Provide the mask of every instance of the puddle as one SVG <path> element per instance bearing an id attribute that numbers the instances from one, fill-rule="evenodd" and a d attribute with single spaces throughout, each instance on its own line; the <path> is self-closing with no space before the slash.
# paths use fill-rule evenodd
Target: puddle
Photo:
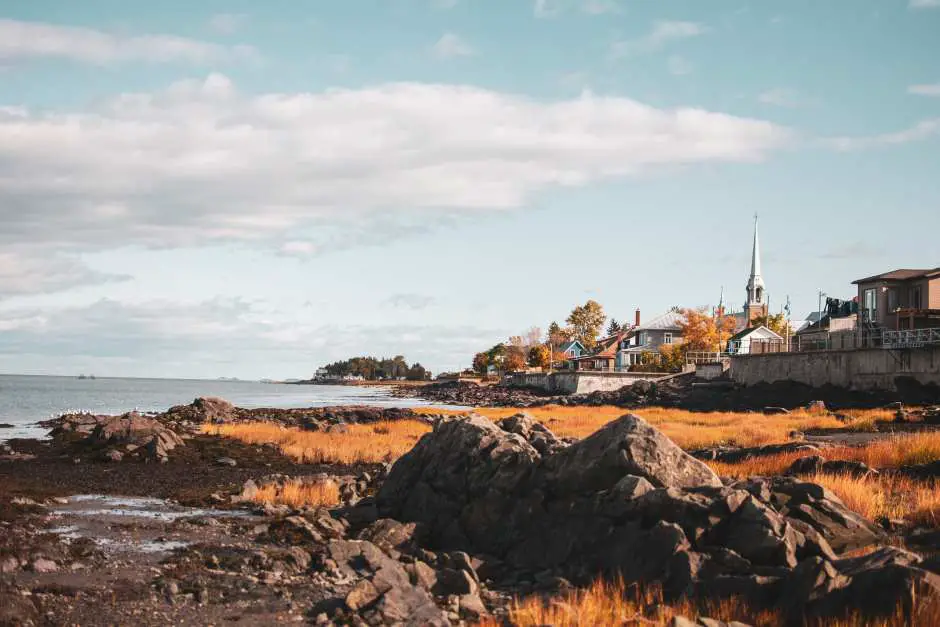
<path id="1" fill-rule="evenodd" d="M 188 507 L 166 500 L 146 497 L 126 497 L 90 494 L 70 496 L 67 503 L 50 507 L 50 514 L 60 524 L 48 530 L 69 542 L 81 538 L 89 538 L 104 551 L 110 553 L 132 553 L 160 556 L 207 539 L 213 532 L 204 528 L 192 529 L 182 529 L 172 524 L 178 521 L 193 518 L 243 518 L 251 515 L 246 511 Z"/>

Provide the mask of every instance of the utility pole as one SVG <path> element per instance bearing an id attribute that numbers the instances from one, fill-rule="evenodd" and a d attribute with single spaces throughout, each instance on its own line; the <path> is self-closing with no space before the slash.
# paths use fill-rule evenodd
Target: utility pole
<path id="1" fill-rule="evenodd" d="M 828 295 L 820 289 L 818 292 L 818 321 L 817 321 L 820 331 L 822 327 L 821 320 L 822 322 L 822 313 L 821 304 L 823 296 L 824 297 Z"/>

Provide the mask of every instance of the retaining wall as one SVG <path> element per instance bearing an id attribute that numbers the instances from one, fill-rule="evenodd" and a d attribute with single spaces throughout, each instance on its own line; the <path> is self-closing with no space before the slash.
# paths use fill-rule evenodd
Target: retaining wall
<path id="1" fill-rule="evenodd" d="M 914 379 L 923 384 L 940 385 L 940 346 L 902 350 L 870 349 L 735 356 L 731 358 L 730 376 L 737 384 L 752 385 L 763 382 L 770 383 L 787 380 L 799 382 L 818 387 L 828 384 L 854 390 L 896 390 L 896 377 L 906 377 Z"/>
<path id="2" fill-rule="evenodd" d="M 647 381 L 656 382 L 673 375 L 654 373 L 620 372 L 600 372 L 572 371 L 574 372 L 536 373 L 514 373 L 505 377 L 503 383 L 511 387 L 534 387 L 560 394 L 582 394 L 597 391 L 613 391 L 632 384 L 637 381 Z"/>

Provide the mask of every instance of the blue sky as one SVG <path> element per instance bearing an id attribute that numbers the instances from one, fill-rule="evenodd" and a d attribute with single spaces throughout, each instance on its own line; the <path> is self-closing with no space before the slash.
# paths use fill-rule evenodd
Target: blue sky
<path id="1" fill-rule="evenodd" d="M 468 365 L 472 353 L 534 325 L 545 326 L 588 298 L 598 299 L 612 316 L 630 319 L 638 306 L 646 319 L 670 307 L 714 305 L 722 288 L 732 305 L 743 305 L 753 213 L 760 213 L 764 274 L 774 312 L 789 295 L 797 318 L 816 308 L 817 291 L 850 298 L 852 280 L 892 268 L 940 266 L 940 0 L 786 0 L 405 0 L 160 2 L 0 0 L 0 372 L 246 378 L 307 376 L 320 363 L 360 353 L 402 354 L 437 371 Z"/>

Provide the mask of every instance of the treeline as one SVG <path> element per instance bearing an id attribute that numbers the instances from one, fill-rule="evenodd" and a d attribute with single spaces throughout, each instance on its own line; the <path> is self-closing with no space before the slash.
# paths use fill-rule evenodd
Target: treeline
<path id="1" fill-rule="evenodd" d="M 409 365 L 403 356 L 399 355 L 392 358 L 356 357 L 328 364 L 323 368 L 331 377 L 360 376 L 368 380 L 389 379 L 424 380 L 431 378 L 431 373 L 418 362 Z"/>
<path id="2" fill-rule="evenodd" d="M 487 350 L 476 354 L 473 359 L 472 371 L 484 375 L 490 367 L 498 371 L 510 371 L 523 369 L 527 366 L 544 368 L 552 363 L 559 364 L 567 360 L 567 356 L 559 350 L 566 342 L 577 340 L 589 351 L 593 349 L 608 319 L 602 306 L 594 300 L 588 300 L 585 304 L 574 307 L 565 321 L 567 325 L 563 327 L 553 320 L 548 326 L 547 332 L 543 334 L 541 328 L 534 326 L 520 335 L 508 337 L 508 341 L 497 344 Z M 612 336 L 630 327 L 624 327 L 616 319 L 611 318 L 605 332 L 605 336 Z"/>

